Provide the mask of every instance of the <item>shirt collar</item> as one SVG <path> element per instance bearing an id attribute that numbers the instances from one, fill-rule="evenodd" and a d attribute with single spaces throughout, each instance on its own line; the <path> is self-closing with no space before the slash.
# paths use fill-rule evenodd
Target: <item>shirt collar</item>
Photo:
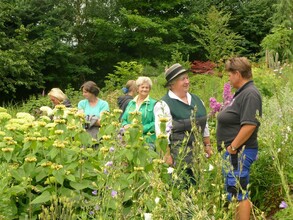
<path id="1" fill-rule="evenodd" d="M 177 96 L 173 91 L 169 90 L 168 93 L 169 97 L 173 99 L 176 99 L 182 102 L 185 102 Z M 187 92 L 187 97 L 188 103 L 190 106 L 191 102 L 191 97 L 190 93 Z"/>
<path id="2" fill-rule="evenodd" d="M 143 100 L 143 104 L 145 102 L 149 102 L 150 98 L 149 100 L 149 95 Z M 138 95 L 134 97 L 136 98 L 132 99 L 136 102 L 137 102 L 138 96 Z"/>
<path id="3" fill-rule="evenodd" d="M 246 88 L 253 84 L 253 80 L 251 80 L 247 82 L 235 92 L 234 97 L 234 98 L 242 91 Z"/>

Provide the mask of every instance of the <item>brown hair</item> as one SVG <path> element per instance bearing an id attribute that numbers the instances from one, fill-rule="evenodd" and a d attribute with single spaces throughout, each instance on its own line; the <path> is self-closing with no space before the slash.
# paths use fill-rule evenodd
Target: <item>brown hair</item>
<path id="1" fill-rule="evenodd" d="M 91 81 L 89 81 L 85 82 L 81 87 L 81 90 L 83 90 L 83 89 L 90 93 L 94 94 L 95 96 L 99 96 L 98 95 L 100 91 L 100 88 L 97 86 L 95 82 Z"/>
<path id="2" fill-rule="evenodd" d="M 226 61 L 225 66 L 226 71 L 234 73 L 233 72 L 239 71 L 241 75 L 243 78 L 248 79 L 252 78 L 252 74 L 251 65 L 249 61 L 246 57 L 235 57 L 237 58 L 232 58 Z"/>
<path id="3" fill-rule="evenodd" d="M 134 80 L 130 80 L 126 83 L 126 87 L 128 90 L 128 92 L 133 91 L 135 91 L 137 87 L 136 85 L 136 81 Z"/>

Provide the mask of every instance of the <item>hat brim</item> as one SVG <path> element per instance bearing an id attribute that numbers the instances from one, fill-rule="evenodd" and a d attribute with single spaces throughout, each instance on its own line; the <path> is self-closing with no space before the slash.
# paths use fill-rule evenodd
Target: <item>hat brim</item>
<path id="1" fill-rule="evenodd" d="M 185 73 L 190 72 L 190 69 L 183 69 L 181 70 L 173 76 L 165 83 L 164 87 L 168 87 L 169 83 L 176 78 L 181 75 Z"/>

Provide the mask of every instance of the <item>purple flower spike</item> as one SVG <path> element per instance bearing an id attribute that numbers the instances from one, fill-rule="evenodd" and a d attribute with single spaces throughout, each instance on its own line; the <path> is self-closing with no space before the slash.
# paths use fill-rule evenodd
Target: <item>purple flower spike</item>
<path id="1" fill-rule="evenodd" d="M 282 201 L 279 206 L 279 208 L 283 208 L 284 209 L 288 207 L 287 203 L 284 201 Z"/>
<path id="2" fill-rule="evenodd" d="M 92 193 L 93 195 L 97 195 L 97 190 L 93 190 Z"/>
<path id="3" fill-rule="evenodd" d="M 111 191 L 111 195 L 113 198 L 117 197 L 117 191 L 113 190 Z"/>

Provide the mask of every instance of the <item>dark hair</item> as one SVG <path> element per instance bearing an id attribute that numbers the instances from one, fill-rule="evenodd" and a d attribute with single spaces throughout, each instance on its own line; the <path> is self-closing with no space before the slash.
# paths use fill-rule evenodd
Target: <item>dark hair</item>
<path id="1" fill-rule="evenodd" d="M 97 86 L 95 82 L 91 81 L 89 81 L 85 82 L 81 87 L 81 90 L 83 90 L 83 89 L 90 93 L 94 94 L 95 96 L 99 96 L 98 95 L 100 91 L 100 88 Z"/>
<path id="2" fill-rule="evenodd" d="M 242 77 L 246 79 L 250 79 L 252 76 L 251 64 L 250 64 L 249 60 L 245 57 L 235 57 L 237 58 L 232 58 L 226 61 L 225 66 L 226 71 L 234 73 L 233 72 L 239 71 Z"/>

